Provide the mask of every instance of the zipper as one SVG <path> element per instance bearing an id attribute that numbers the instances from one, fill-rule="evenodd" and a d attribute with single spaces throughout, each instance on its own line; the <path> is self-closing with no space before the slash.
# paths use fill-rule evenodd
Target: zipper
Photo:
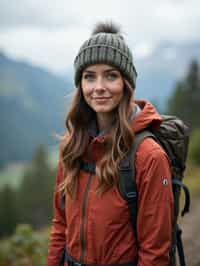
<path id="1" fill-rule="evenodd" d="M 81 247 L 80 262 L 83 263 L 83 261 L 85 253 L 85 244 L 84 233 L 84 229 L 86 218 L 86 209 L 88 197 L 89 191 L 91 185 L 92 177 L 92 173 L 89 177 L 85 191 L 83 200 L 82 209 L 82 213 L 81 218 L 82 216 L 82 221 L 80 231 L 80 241 Z"/>

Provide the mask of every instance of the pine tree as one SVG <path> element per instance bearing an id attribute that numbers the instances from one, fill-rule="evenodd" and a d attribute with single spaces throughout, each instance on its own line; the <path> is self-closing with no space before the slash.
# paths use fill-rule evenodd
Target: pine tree
<path id="1" fill-rule="evenodd" d="M 174 92 L 169 100 L 168 114 L 169 113 L 179 116 L 181 118 L 191 126 L 191 128 L 196 128 L 200 127 L 200 121 L 199 117 L 200 111 L 200 75 L 198 62 L 195 60 L 193 60 L 190 65 L 188 71 L 183 79 L 183 80 L 177 82 Z"/>
<path id="2" fill-rule="evenodd" d="M 33 226 L 38 228 L 50 222 L 51 217 L 52 213 L 52 203 L 53 189 L 54 175 L 55 177 L 54 171 L 52 171 L 48 164 L 47 155 L 45 150 L 43 146 L 40 146 L 36 149 L 31 166 L 29 166 L 25 172 L 21 186 L 19 190 L 19 203 L 18 201 L 20 212 L 20 223 L 28 223 L 33 225 Z"/>
<path id="3" fill-rule="evenodd" d="M 1 190 L 0 195 L 0 237 L 10 234 L 12 234 L 14 231 L 18 221 L 18 213 L 17 211 L 15 201 L 16 203 L 16 198 L 15 191 L 11 188 L 12 187 L 6 186 Z"/>

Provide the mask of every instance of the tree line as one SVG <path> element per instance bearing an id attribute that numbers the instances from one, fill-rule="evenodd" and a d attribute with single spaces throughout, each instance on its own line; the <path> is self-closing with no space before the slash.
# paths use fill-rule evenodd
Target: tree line
<path id="1" fill-rule="evenodd" d="M 35 230 L 36 229 L 41 228 L 50 222 L 52 215 L 52 199 L 53 195 L 54 181 L 56 169 L 52 169 L 48 162 L 48 157 L 45 148 L 41 144 L 36 150 L 31 163 L 25 170 L 22 182 L 18 189 L 14 189 L 7 185 L 1 189 L 0 194 L 0 237 L 12 234 L 17 224 L 31 224 Z"/>
<path id="2" fill-rule="evenodd" d="M 194 61 L 192 61 L 189 67 L 188 71 L 183 79 L 177 82 L 173 93 L 170 98 L 168 102 L 168 113 L 174 114 L 178 116 L 184 120 L 191 128 L 192 129 L 196 129 L 200 127 L 200 121 L 199 117 L 200 113 L 200 78 L 199 65 L 198 63 L 195 59 Z"/>
<path id="3" fill-rule="evenodd" d="M 192 163 L 200 165 L 200 73 L 199 64 L 197 60 L 193 60 L 190 64 L 187 72 L 183 78 L 177 82 L 173 93 L 169 99 L 168 104 L 168 113 L 176 115 L 179 117 L 189 125 L 191 133 L 190 139 L 189 150 L 189 157 Z"/>

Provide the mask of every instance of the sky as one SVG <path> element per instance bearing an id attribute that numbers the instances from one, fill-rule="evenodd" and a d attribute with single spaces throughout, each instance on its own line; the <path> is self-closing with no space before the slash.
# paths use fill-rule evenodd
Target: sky
<path id="1" fill-rule="evenodd" d="M 89 37 L 95 24 L 100 21 L 113 21 L 120 25 L 125 38 L 133 53 L 133 57 L 136 62 L 141 59 L 150 57 L 158 45 L 164 42 L 183 43 L 200 41 L 199 27 L 200 23 L 200 0 L 141 0 L 137 1 L 133 0 L 103 0 L 99 1 L 91 0 L 56 0 L 0 0 L 0 49 L 7 54 L 15 59 L 26 61 L 32 64 L 44 67 L 51 71 L 59 74 L 72 71 L 73 67 L 73 61 L 81 44 Z M 168 51 L 167 57 L 173 57 L 173 52 Z"/>

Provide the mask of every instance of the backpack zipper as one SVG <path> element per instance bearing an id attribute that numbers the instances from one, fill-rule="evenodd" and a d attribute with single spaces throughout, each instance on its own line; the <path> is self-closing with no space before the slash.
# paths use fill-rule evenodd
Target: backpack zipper
<path id="1" fill-rule="evenodd" d="M 85 244 L 84 233 L 84 229 L 86 218 L 86 209 L 88 197 L 89 191 L 91 185 L 92 177 L 92 173 L 89 177 L 85 191 L 83 200 L 82 209 L 82 213 L 81 218 L 82 216 L 82 221 L 80 231 L 80 241 L 81 247 L 80 262 L 83 263 L 83 261 L 85 253 Z"/>

